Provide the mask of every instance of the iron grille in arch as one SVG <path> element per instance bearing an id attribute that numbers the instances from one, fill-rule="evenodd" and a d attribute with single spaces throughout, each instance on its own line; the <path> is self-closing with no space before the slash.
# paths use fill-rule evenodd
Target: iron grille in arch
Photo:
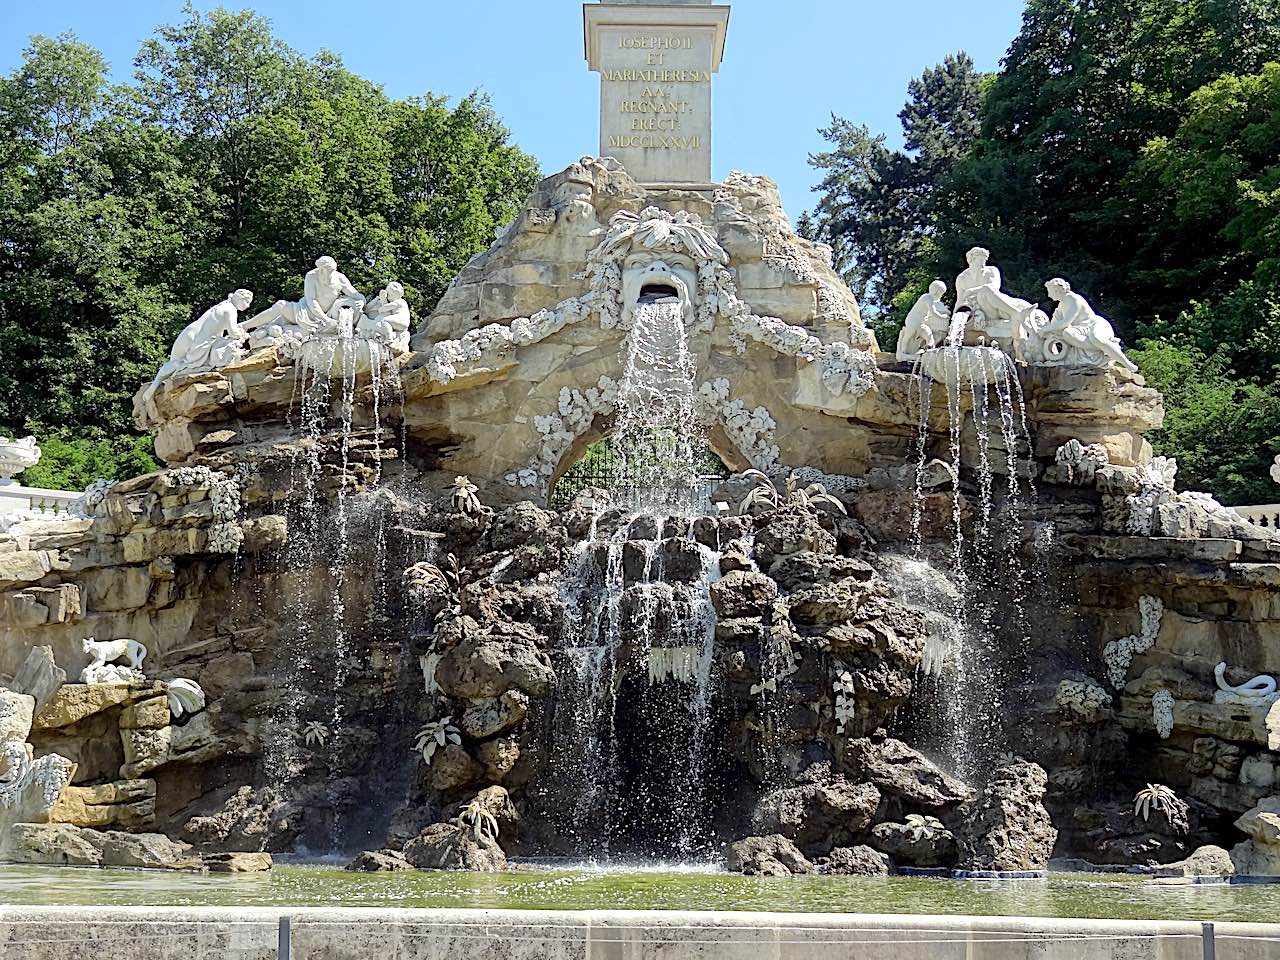
<path id="1" fill-rule="evenodd" d="M 597 441 L 589 446 L 581 459 L 567 470 L 558 480 L 550 495 L 549 507 L 559 510 L 567 508 L 579 493 L 586 489 L 595 487 L 611 491 L 627 490 L 647 481 L 632 474 L 628 468 L 628 460 L 619 454 L 613 443 L 613 437 Z M 729 476 L 729 471 L 717 455 L 704 445 L 697 454 L 697 471 L 702 482 L 707 488 Z"/>

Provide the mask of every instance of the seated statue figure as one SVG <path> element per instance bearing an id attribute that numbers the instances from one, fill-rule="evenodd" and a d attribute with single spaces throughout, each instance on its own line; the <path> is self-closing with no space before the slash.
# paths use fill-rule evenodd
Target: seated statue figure
<path id="1" fill-rule="evenodd" d="M 359 336 L 384 342 L 397 352 L 406 352 L 409 347 L 410 310 L 404 295 L 403 285 L 392 280 L 371 300 L 365 302 L 362 315 L 358 322 L 356 331 Z"/>
<path id="2" fill-rule="evenodd" d="M 950 312 L 942 300 L 947 288 L 943 280 L 935 280 L 930 285 L 927 292 L 919 297 L 906 318 L 898 339 L 896 353 L 899 361 L 914 360 L 924 350 L 939 346 L 945 341 L 950 323 Z"/>
<path id="3" fill-rule="evenodd" d="M 968 267 L 956 277 L 956 315 L 966 312 L 966 329 L 993 338 L 1016 339 L 1018 324 L 1031 316 L 1035 305 L 1001 291 L 1002 278 L 999 269 L 988 264 L 989 251 L 981 247 L 974 247 L 969 250 L 966 256 Z"/>
<path id="4" fill-rule="evenodd" d="M 1107 319 L 1096 313 L 1084 297 L 1073 291 L 1069 283 L 1060 277 L 1046 281 L 1045 287 L 1049 296 L 1057 305 L 1048 323 L 1041 326 L 1034 333 L 1043 362 L 1075 366 L 1108 366 L 1114 363 L 1134 372 L 1138 367 L 1125 356 L 1111 324 Z"/>
<path id="5" fill-rule="evenodd" d="M 288 340 L 302 340 L 312 336 L 342 336 L 344 320 L 353 326 L 365 302 L 365 298 L 354 287 L 345 275 L 338 271 L 333 257 L 323 256 L 316 261 L 315 268 L 306 274 L 304 280 L 304 295 L 300 301 L 293 302 L 281 300 L 244 323 L 243 328 L 250 333 L 251 348 L 276 345 Z"/>

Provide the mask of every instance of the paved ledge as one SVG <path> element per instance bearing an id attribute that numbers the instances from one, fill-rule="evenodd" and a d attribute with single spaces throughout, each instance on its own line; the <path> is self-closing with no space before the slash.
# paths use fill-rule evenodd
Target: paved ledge
<path id="1" fill-rule="evenodd" d="M 129 907 L 1 907 L 0 912 L 0 955 L 6 960 L 276 960 L 280 917 L 289 917 L 292 960 L 632 960 L 828 960 L 1121 960 L 1202 960 L 1202 923 L 958 916 L 632 911 L 556 912 L 546 911 Z M 1280 924 L 1224 923 L 1215 925 L 1218 960 L 1260 960 L 1280 957 Z"/>

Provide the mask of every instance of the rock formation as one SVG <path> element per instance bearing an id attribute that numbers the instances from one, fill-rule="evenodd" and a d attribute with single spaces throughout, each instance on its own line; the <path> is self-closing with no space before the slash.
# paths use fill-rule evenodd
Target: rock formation
<path id="1" fill-rule="evenodd" d="M 402 355 L 368 343 L 402 333 L 393 283 L 371 302 L 343 290 L 321 307 L 323 329 L 251 338 L 209 364 L 179 364 L 139 392 L 135 410 L 167 468 L 88 494 L 75 517 L 17 522 L 0 535 L 0 675 L 12 679 L 0 728 L 14 749 L 0 788 L 54 767 L 71 771 L 46 806 L 5 822 L 0 846 L 27 860 L 104 863 L 118 835 L 171 837 L 120 857 L 230 869 L 261 862 L 209 856 L 296 848 L 366 850 L 358 868 L 446 867 L 501 869 L 509 855 L 615 850 L 704 856 L 727 849 L 731 865 L 756 873 L 881 872 L 892 867 L 1036 870 L 1054 854 L 1129 863 L 1175 862 L 1205 843 L 1252 844 L 1239 863 L 1264 865 L 1280 728 L 1275 699 L 1224 702 L 1219 689 L 1280 672 L 1280 543 L 1203 495 L 1175 490 L 1176 464 L 1154 457 L 1145 435 L 1162 421 L 1160 397 L 1123 365 L 1018 364 L 989 346 L 978 363 L 931 380 L 879 349 L 823 248 L 793 234 L 770 181 L 736 173 L 714 189 L 643 188 L 610 160 L 584 160 L 543 182 L 489 250 L 467 263 Z M 558 483 L 591 443 L 616 431 L 639 316 L 664 301 L 691 359 L 689 423 L 726 468 L 701 511 L 633 507 L 590 488 L 562 509 L 548 509 Z M 136 641 L 147 652 L 124 682 L 66 683 L 93 662 L 88 641 Z M 1186 811 L 1134 815 L 1132 796 L 1146 783 L 1168 785 Z M 302 319 L 320 287 L 275 305 L 255 331 Z"/>

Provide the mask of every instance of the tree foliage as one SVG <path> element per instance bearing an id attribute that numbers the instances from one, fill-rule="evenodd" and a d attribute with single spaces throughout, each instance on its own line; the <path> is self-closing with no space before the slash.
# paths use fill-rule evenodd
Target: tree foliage
<path id="1" fill-rule="evenodd" d="M 535 161 L 517 148 L 484 99 L 474 94 L 455 104 L 432 94 L 398 101 L 350 71 L 331 53 L 305 58 L 273 36 L 268 21 L 248 11 L 200 13 L 188 6 L 180 23 L 159 27 L 138 53 L 132 83 L 112 85 L 103 56 L 71 35 L 32 38 L 20 68 L 0 81 L 0 433 L 38 434 L 51 464 L 29 472 L 26 481 L 81 486 L 98 476 L 119 477 L 146 467 L 131 422 L 131 397 L 161 364 L 176 332 L 208 306 L 241 285 L 255 291 L 255 308 L 300 294 L 303 272 L 321 254 L 333 255 L 354 283 L 369 289 L 398 278 L 416 315 L 427 313 L 466 259 L 488 246 L 496 227 L 512 217 L 539 177 Z"/>
<path id="2" fill-rule="evenodd" d="M 873 307 L 900 316 L 931 278 L 954 278 L 970 245 L 988 246 L 1010 292 L 1035 299 L 1046 277 L 1065 276 L 1131 341 L 1142 341 L 1133 358 L 1165 394 L 1168 418 L 1155 439 L 1158 452 L 1179 457 L 1183 482 L 1202 484 L 1228 502 L 1276 497 L 1264 466 L 1280 448 L 1279 386 L 1280 346 L 1280 2 L 1258 0 L 1028 0 L 1021 25 L 996 74 L 982 79 L 977 99 L 930 94 L 937 120 L 924 128 L 953 150 L 931 169 L 926 201 L 883 172 L 883 139 L 845 120 L 821 133 L 841 135 L 837 157 L 866 175 L 823 180 L 813 230 L 838 250 L 857 281 L 873 275 L 884 282 L 869 290 Z M 893 243 L 882 240 L 884 223 L 894 222 Z M 913 87 L 904 119 L 923 94 Z M 884 211 L 905 209 L 909 214 L 895 223 Z M 826 169 L 833 155 L 818 155 L 813 161 Z M 908 134 L 907 149 L 927 154 Z"/>

